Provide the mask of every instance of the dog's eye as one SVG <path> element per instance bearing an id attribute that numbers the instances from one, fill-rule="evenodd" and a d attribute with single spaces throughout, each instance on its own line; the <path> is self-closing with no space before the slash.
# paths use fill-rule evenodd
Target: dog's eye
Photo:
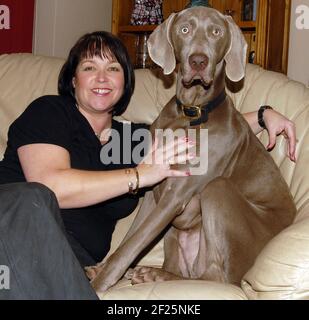
<path id="1" fill-rule="evenodd" d="M 215 27 L 212 31 L 213 35 L 216 36 L 216 37 L 221 36 L 222 32 L 220 28 Z"/>
<path id="2" fill-rule="evenodd" d="M 182 27 L 181 31 L 183 34 L 187 34 L 189 32 L 189 28 L 187 27 Z"/>

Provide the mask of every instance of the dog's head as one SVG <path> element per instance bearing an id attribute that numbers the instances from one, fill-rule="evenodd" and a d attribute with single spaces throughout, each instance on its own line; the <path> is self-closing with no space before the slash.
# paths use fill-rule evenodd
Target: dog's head
<path id="1" fill-rule="evenodd" d="M 215 80 L 224 84 L 223 79 L 219 79 L 225 67 L 226 76 L 232 81 L 236 82 L 240 80 L 244 77 L 245 71 L 247 44 L 239 28 L 230 16 L 226 16 L 214 9 L 203 7 L 193 7 L 171 15 L 165 22 L 158 26 L 150 36 L 148 42 L 148 48 L 150 56 L 154 62 L 163 68 L 165 74 L 169 74 L 173 72 L 178 62 L 179 68 L 177 86 L 177 96 L 184 104 L 203 103 L 206 96 L 211 96 L 216 86 Z"/>

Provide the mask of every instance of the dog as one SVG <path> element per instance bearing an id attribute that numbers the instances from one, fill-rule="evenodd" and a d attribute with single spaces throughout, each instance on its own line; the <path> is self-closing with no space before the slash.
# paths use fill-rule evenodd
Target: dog
<path id="1" fill-rule="evenodd" d="M 148 192 L 132 225 L 121 245 L 105 262 L 88 269 L 92 285 L 97 292 L 104 292 L 122 277 L 137 257 L 164 231 L 164 261 L 162 269 L 146 267 L 131 269 L 128 274 L 133 284 L 151 281 L 161 281 L 177 279 L 200 279 L 217 281 L 239 285 L 243 276 L 253 264 L 255 259 L 267 242 L 293 221 L 296 209 L 288 187 L 271 157 L 253 133 L 242 115 L 235 109 L 231 100 L 225 93 L 225 78 L 238 83 L 245 75 L 246 53 L 247 45 L 240 30 L 231 17 L 223 15 L 215 9 L 203 7 L 192 7 L 171 15 L 165 22 L 158 26 L 150 36 L 148 42 L 149 53 L 153 61 L 163 68 L 165 74 L 171 74 L 179 62 L 179 67 L 177 76 L 176 95 L 163 109 L 151 128 L 152 134 L 157 129 L 169 128 L 173 130 L 194 128 L 199 132 L 207 128 L 209 140 L 207 151 L 200 147 L 199 139 L 196 141 L 201 160 L 208 156 L 208 170 L 203 174 L 180 178 L 168 178 L 155 187 L 152 192 Z M 189 163 L 184 168 L 190 169 Z"/>

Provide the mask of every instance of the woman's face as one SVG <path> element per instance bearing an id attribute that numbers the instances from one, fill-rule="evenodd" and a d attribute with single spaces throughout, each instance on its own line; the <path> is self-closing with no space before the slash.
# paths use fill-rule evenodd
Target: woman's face
<path id="1" fill-rule="evenodd" d="M 75 97 L 79 108 L 92 113 L 101 113 L 110 111 L 117 102 L 118 102 L 122 95 L 124 90 L 124 74 L 123 69 L 118 61 L 111 59 L 103 58 L 96 56 L 95 57 L 82 59 L 78 65 L 76 71 L 75 76 L 72 81 L 75 88 Z"/>

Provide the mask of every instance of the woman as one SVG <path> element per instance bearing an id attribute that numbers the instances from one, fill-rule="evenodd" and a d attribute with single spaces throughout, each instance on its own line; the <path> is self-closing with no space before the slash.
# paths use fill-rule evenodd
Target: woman
<path id="1" fill-rule="evenodd" d="M 118 38 L 107 32 L 95 32 L 84 36 L 74 45 L 60 73 L 58 87 L 60 96 L 45 96 L 35 100 L 11 126 L 9 131 L 8 146 L 4 159 L 0 165 L 0 183 L 21 182 L 38 182 L 45 185 L 54 192 L 61 209 L 63 222 L 72 248 L 82 266 L 92 265 L 102 260 L 110 248 L 111 237 L 117 220 L 130 214 L 137 205 L 138 197 L 134 195 L 140 188 L 149 187 L 170 176 L 184 176 L 188 173 L 170 169 L 169 162 L 173 157 L 172 147 L 168 146 L 163 164 L 149 164 L 146 160 L 161 150 L 154 146 L 143 161 L 139 165 L 115 164 L 105 165 L 100 160 L 101 147 L 109 140 L 108 129 L 114 129 L 122 135 L 124 125 L 114 120 L 112 116 L 121 115 L 126 109 L 134 89 L 134 72 L 125 48 Z M 293 123 L 274 111 L 267 108 L 264 113 L 264 120 L 270 136 L 269 149 L 275 145 L 276 134 L 285 133 L 289 139 L 289 157 L 295 162 L 295 131 Z M 257 111 L 244 115 L 255 134 L 262 130 L 258 123 Z M 180 162 L 189 158 L 183 154 L 194 142 L 185 140 L 179 142 Z M 146 125 L 132 124 L 132 133 L 139 128 L 146 128 Z M 132 143 L 132 149 L 136 146 Z"/>

